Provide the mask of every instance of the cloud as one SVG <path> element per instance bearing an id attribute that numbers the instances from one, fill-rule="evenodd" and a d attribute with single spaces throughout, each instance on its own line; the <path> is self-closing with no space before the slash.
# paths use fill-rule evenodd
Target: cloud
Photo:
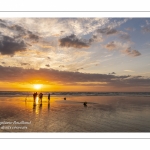
<path id="1" fill-rule="evenodd" d="M 38 42 L 40 38 L 39 36 L 30 31 L 28 31 L 28 35 L 29 39 L 34 40 L 36 42 Z"/>
<path id="2" fill-rule="evenodd" d="M 142 32 L 145 33 L 149 33 L 150 31 L 150 23 L 147 19 L 146 21 L 145 19 L 146 25 L 142 25 L 141 28 Z"/>
<path id="3" fill-rule="evenodd" d="M 39 36 L 28 30 L 18 25 L 14 25 L 8 28 L 13 31 L 17 31 L 19 33 L 14 37 L 19 38 L 26 38 L 35 42 L 38 42 L 40 38 Z"/>
<path id="4" fill-rule="evenodd" d="M 11 32 L 14 38 L 26 38 L 37 42 L 40 38 L 40 37 L 27 29 L 26 29 L 23 27 L 14 23 L 14 24 L 11 25 L 6 22 L 7 21 L 1 20 L 0 21 L 0 26 L 1 28 L 5 28 L 5 29 L 9 31 L 7 32 Z M 6 32 L 2 33 L 5 34 L 5 33 Z"/>
<path id="5" fill-rule="evenodd" d="M 99 29 L 96 30 L 97 33 L 99 34 L 99 33 L 105 36 L 110 36 L 115 35 L 118 39 L 126 42 L 131 43 L 130 35 L 127 33 L 120 30 L 118 30 L 112 27 L 114 26 L 115 27 L 114 25 L 110 25 L 110 27 L 103 28 Z M 114 42 L 110 42 L 112 43 L 107 44 L 105 48 L 111 50 L 118 48 L 117 47 L 117 46 Z M 118 26 L 117 23 L 116 26 Z"/>
<path id="6" fill-rule="evenodd" d="M 150 83 L 150 79 L 148 78 L 144 78 L 141 76 L 132 76 L 128 75 L 116 76 L 114 72 L 113 72 L 110 74 L 100 74 L 84 73 L 76 72 L 62 71 L 51 69 L 41 69 L 37 70 L 33 69 L 25 69 L 17 67 L 6 67 L 0 66 L 1 73 L 0 76 L 0 81 L 7 82 L 33 82 L 37 80 L 43 82 L 41 83 L 53 82 L 60 83 L 66 85 L 68 84 L 73 85 L 78 85 L 79 82 L 84 84 L 85 82 L 88 86 L 88 82 L 89 83 L 95 82 L 92 84 L 89 84 L 89 86 L 93 86 L 97 85 L 95 83 L 98 82 L 102 85 L 114 87 L 125 87 L 144 86 L 149 87 Z"/>
<path id="7" fill-rule="evenodd" d="M 126 72 L 135 72 L 132 70 L 123 70 Z"/>
<path id="8" fill-rule="evenodd" d="M 84 69 L 83 66 L 82 68 L 79 68 L 75 71 L 78 71 Z"/>
<path id="9" fill-rule="evenodd" d="M 62 68 L 66 67 L 63 65 L 58 66 L 61 68 Z"/>
<path id="10" fill-rule="evenodd" d="M 8 26 L 6 25 L 5 24 L 5 20 L 4 22 L 1 18 L 0 21 L 0 27 L 5 28 Z"/>
<path id="11" fill-rule="evenodd" d="M 97 29 L 97 32 L 102 34 L 109 35 L 117 34 L 119 32 L 115 29 L 109 28 L 103 28 L 101 29 Z"/>
<path id="12" fill-rule="evenodd" d="M 8 36 L 4 36 L 4 35 L 0 37 L 0 53 L 3 55 L 11 55 L 15 54 L 15 52 L 21 51 L 25 51 L 27 47 L 27 45 L 24 41 L 16 40 L 15 39 Z"/>
<path id="13" fill-rule="evenodd" d="M 0 76 L 0 81 L 7 81 L 11 82 L 28 80 L 31 76 L 32 77 L 35 79 L 40 79 L 56 81 L 65 82 L 102 82 L 109 82 L 113 79 L 125 79 L 129 77 L 130 76 L 118 76 L 103 74 L 96 74 L 84 73 L 76 72 L 62 71 L 51 69 L 41 69 L 37 70 L 33 69 L 25 69 L 18 67 L 6 67 L 0 66 L 1 73 Z M 80 69 L 82 69 L 81 67 Z"/>
<path id="14" fill-rule="evenodd" d="M 98 36 L 99 35 L 92 35 L 92 36 L 89 40 L 89 44 L 92 44 L 94 42 L 102 42 L 103 40 L 103 38 Z"/>
<path id="15" fill-rule="evenodd" d="M 135 31 L 135 29 L 130 27 L 124 29 L 127 31 Z"/>
<path id="16" fill-rule="evenodd" d="M 101 34 L 109 36 L 110 35 L 117 35 L 119 38 L 120 39 L 128 41 L 130 41 L 130 35 L 128 33 L 114 29 L 114 28 L 106 27 L 107 28 L 97 29 L 96 33 L 97 31 L 97 33 L 101 33 Z"/>
<path id="17" fill-rule="evenodd" d="M 48 64 L 44 65 L 47 67 L 50 67 L 50 65 Z"/>
<path id="18" fill-rule="evenodd" d="M 123 40 L 130 41 L 130 35 L 128 33 L 121 31 L 119 33 L 119 38 L 121 38 Z"/>
<path id="19" fill-rule="evenodd" d="M 103 46 L 105 47 L 105 48 L 109 50 L 118 50 L 120 52 L 129 56 L 136 57 L 136 56 L 140 56 L 142 54 L 140 52 L 136 50 L 132 50 L 130 46 L 129 48 L 129 44 L 125 43 L 127 44 L 124 44 L 120 42 L 113 41 Z"/>
<path id="20" fill-rule="evenodd" d="M 145 33 L 149 33 L 150 31 L 150 24 L 146 24 L 148 25 L 142 26 L 142 32 Z"/>
<path id="21" fill-rule="evenodd" d="M 112 75 L 117 73 L 113 72 L 108 74 L 112 74 Z"/>
<path id="22" fill-rule="evenodd" d="M 134 57 L 139 56 L 142 54 L 138 51 L 136 50 L 132 50 L 130 47 L 122 51 L 124 53 L 127 55 Z"/>
<path id="23" fill-rule="evenodd" d="M 79 39 L 75 36 L 77 35 L 72 34 L 72 35 L 64 37 L 65 38 L 62 38 L 59 40 L 61 48 L 62 47 L 66 47 L 81 48 L 88 48 L 89 47 L 88 43 L 82 40 L 83 39 Z"/>
<path id="24" fill-rule="evenodd" d="M 109 50 L 113 50 L 117 48 L 117 46 L 115 42 L 113 41 L 105 45 L 105 48 Z"/>
<path id="25" fill-rule="evenodd" d="M 27 65 L 31 65 L 28 63 L 21 63 L 22 66 Z"/>
<path id="26" fill-rule="evenodd" d="M 25 35 L 26 34 L 26 30 L 22 27 L 20 25 L 16 25 L 8 26 L 7 24 L 7 28 L 11 30 L 19 32 L 21 34 Z"/>

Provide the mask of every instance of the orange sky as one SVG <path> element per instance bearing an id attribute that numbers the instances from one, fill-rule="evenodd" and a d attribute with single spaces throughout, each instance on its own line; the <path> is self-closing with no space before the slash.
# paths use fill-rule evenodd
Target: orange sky
<path id="1" fill-rule="evenodd" d="M 34 84 L 43 84 L 40 90 L 45 91 L 113 91 L 149 91 L 150 87 L 150 54 L 149 49 L 150 41 L 149 43 L 150 35 L 150 18 L 101 18 L 58 18 L 10 18 L 1 18 L 0 21 L 0 90 L 35 91 Z"/>

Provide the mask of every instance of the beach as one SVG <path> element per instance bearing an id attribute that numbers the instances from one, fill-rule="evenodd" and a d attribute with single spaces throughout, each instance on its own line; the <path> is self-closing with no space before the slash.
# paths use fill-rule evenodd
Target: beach
<path id="1" fill-rule="evenodd" d="M 64 95 L 59 95 L 51 96 L 49 103 L 46 95 L 44 95 L 42 103 L 37 99 L 35 104 L 33 103 L 33 99 L 32 95 L 26 96 L 5 96 L 0 96 L 0 132 L 150 132 L 150 103 L 149 96 L 135 95 L 131 96 L 127 95 L 104 96 L 69 95 L 65 95 L 66 99 L 64 101 Z M 87 102 L 87 106 L 83 106 L 83 102 Z"/>

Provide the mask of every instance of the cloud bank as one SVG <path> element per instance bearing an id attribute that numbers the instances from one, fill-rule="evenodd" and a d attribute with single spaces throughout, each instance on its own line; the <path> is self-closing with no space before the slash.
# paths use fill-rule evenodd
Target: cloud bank
<path id="1" fill-rule="evenodd" d="M 0 76 L 0 81 L 7 82 L 33 82 L 36 80 L 37 80 L 45 82 L 53 82 L 60 83 L 66 85 L 68 84 L 73 85 L 81 85 L 86 83 L 90 83 L 89 86 L 96 86 L 100 85 L 116 87 L 128 87 L 141 86 L 150 87 L 150 78 L 145 78 L 141 76 L 134 76 L 126 75 L 118 76 L 113 72 L 109 74 L 102 74 L 82 73 L 78 72 L 60 71 L 52 69 L 41 69 L 37 70 L 31 69 L 24 69 L 17 67 L 4 67 L 0 66 L 1 73 Z"/>

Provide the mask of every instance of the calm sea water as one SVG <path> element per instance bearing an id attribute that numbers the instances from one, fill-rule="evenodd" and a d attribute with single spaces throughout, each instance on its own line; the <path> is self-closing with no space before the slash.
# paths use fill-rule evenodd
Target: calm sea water
<path id="1" fill-rule="evenodd" d="M 49 93 L 54 96 L 72 96 L 70 95 L 75 96 L 150 96 L 150 92 L 41 92 L 45 95 L 49 95 L 47 94 Z M 33 94 L 33 92 L 25 91 L 26 92 L 22 91 L 0 91 L 0 96 L 32 96 Z M 39 91 L 38 93 L 40 93 Z"/>
<path id="2" fill-rule="evenodd" d="M 42 103 L 37 99 L 35 104 L 33 101 L 32 92 L 0 92 L 0 132 L 150 132 L 150 94 L 145 92 L 137 93 L 106 93 L 94 92 L 96 93 L 88 92 L 53 92 L 51 96 L 50 102 L 48 102 L 47 96 L 47 92 L 43 93 L 44 95 Z M 86 101 L 88 105 L 85 107 L 82 103 Z M 66 100 L 63 98 L 66 97 Z"/>

